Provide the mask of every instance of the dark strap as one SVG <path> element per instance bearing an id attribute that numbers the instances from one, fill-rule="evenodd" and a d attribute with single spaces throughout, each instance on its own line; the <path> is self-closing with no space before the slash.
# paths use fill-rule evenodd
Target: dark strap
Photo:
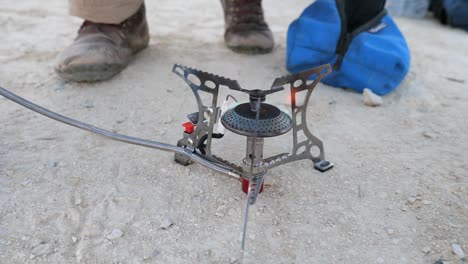
<path id="1" fill-rule="evenodd" d="M 368 8 L 364 4 L 365 8 L 361 8 L 363 7 L 354 5 L 352 8 L 347 5 L 344 0 L 336 0 L 337 6 L 341 21 L 341 32 L 339 40 L 335 51 L 338 56 L 338 58 L 334 66 L 334 70 L 338 70 L 341 66 L 343 58 L 347 52 L 352 41 L 357 35 L 365 31 L 367 31 L 379 25 L 382 19 L 387 15 L 387 11 L 384 7 L 386 1 L 375 1 L 380 3 L 373 7 L 379 7 L 382 9 L 376 14 L 371 16 L 369 15 L 365 15 L 362 11 L 354 11 L 361 9 L 363 10 Z M 351 15 L 352 21 L 348 20 Z M 351 14 L 353 11 L 356 13 Z"/>

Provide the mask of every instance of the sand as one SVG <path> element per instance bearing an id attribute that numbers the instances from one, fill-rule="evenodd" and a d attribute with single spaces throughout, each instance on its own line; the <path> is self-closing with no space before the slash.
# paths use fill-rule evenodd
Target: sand
<path id="1" fill-rule="evenodd" d="M 364 105 L 360 94 L 319 84 L 312 97 L 308 113 L 310 128 L 324 143 L 327 158 L 337 164 L 334 169 L 324 174 L 314 171 L 310 162 L 302 161 L 271 170 L 268 175 L 272 185 L 267 188 L 251 211 L 249 226 L 246 263 L 432 263 L 440 258 L 456 263 L 463 263 L 452 251 L 452 244 L 457 244 L 468 253 L 468 85 L 468 33 L 443 26 L 431 19 L 415 20 L 399 18 L 397 22 L 406 36 L 412 51 L 412 69 L 401 87 L 384 98 L 383 106 L 373 108 Z M 171 154 L 112 141 L 60 124 L 0 97 L 0 263 L 238 263 L 244 196 L 237 181 L 196 165 L 182 167 L 174 163 Z M 65 82 L 53 72 L 56 55 L 73 40 L 81 20 L 67 16 L 67 1 L 0 1 L 0 85 L 47 108 L 80 120 L 121 133 L 175 144 L 181 136 L 185 114 L 195 111 L 194 98 L 185 83 L 170 71 L 174 63 L 181 63 L 235 79 L 246 89 L 268 88 L 274 78 L 285 74 L 285 38 L 288 25 L 309 2 L 265 1 L 266 15 L 277 42 L 272 54 L 257 56 L 237 55 L 224 47 L 222 11 L 217 1 L 148 1 L 148 17 L 151 30 L 151 45 L 137 57 L 126 70 L 108 82 L 89 84 Z M 245 147 L 242 139 L 224 141 L 214 147 L 220 156 L 239 162 Z M 290 137 L 267 140 L 267 151 L 272 154 L 289 151 Z M 285 104 L 281 97 L 273 97 L 273 103 Z"/>

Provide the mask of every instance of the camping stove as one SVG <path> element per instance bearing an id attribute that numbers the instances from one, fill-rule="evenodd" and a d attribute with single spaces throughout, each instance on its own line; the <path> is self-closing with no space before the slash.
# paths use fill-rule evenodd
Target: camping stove
<path id="1" fill-rule="evenodd" d="M 270 90 L 250 90 L 242 89 L 236 81 L 176 64 L 172 71 L 185 80 L 194 94 L 198 105 L 198 111 L 187 116 L 189 121 L 183 124 L 185 130 L 182 138 L 178 141 L 177 146 L 169 144 L 124 135 L 105 130 L 83 122 L 69 118 L 39 106 L 0 87 L 0 94 L 13 101 L 40 114 L 72 126 L 118 141 L 175 153 L 174 160 L 183 165 L 188 165 L 194 161 L 217 172 L 241 179 L 243 191 L 247 194 L 242 243 L 242 252 L 244 252 L 245 240 L 249 206 L 255 203 L 258 195 L 262 191 L 264 176 L 268 170 L 290 162 L 307 159 L 313 162 L 315 169 L 324 172 L 332 168 L 333 164 L 325 160 L 322 142 L 309 131 L 306 117 L 308 102 L 312 92 L 321 79 L 331 72 L 331 65 L 325 65 L 295 74 L 275 79 Z M 231 163 L 213 154 L 211 148 L 213 139 L 221 140 L 226 129 L 233 133 L 246 137 L 246 153 L 244 159 L 238 164 Z M 263 154 L 264 139 L 268 137 L 276 137 L 292 131 L 293 135 L 292 149 L 291 153 L 283 153 L 265 158 Z M 266 96 L 283 90 L 289 87 L 291 106 L 291 116 L 273 105 L 265 103 Z M 218 96 L 220 88 L 243 93 L 249 95 L 249 101 L 229 108 L 229 95 L 222 105 L 218 107 Z M 206 106 L 201 98 L 202 92 L 210 98 L 209 102 Z"/>
<path id="2" fill-rule="evenodd" d="M 321 79 L 331 72 L 329 64 L 295 74 L 275 79 L 270 90 L 247 90 L 240 87 L 237 81 L 215 75 L 179 65 L 175 65 L 172 71 L 185 80 L 193 92 L 197 101 L 198 112 L 188 115 L 190 121 L 183 124 L 185 130 L 182 138 L 177 145 L 192 152 L 200 152 L 208 161 L 229 169 L 240 177 L 242 184 L 242 189 L 245 193 L 249 193 L 250 204 L 254 204 L 258 195 L 263 189 L 263 180 L 265 173 L 270 169 L 294 161 L 306 159 L 311 160 L 314 164 L 315 169 L 324 172 L 333 167 L 332 163 L 325 160 L 322 142 L 309 131 L 306 117 L 308 101 L 312 92 Z M 222 138 L 224 134 L 224 128 L 233 133 L 246 137 L 246 154 L 239 166 L 213 155 L 211 149 L 212 140 Z M 268 137 L 276 137 L 292 131 L 293 135 L 292 153 L 283 153 L 270 157 L 264 158 L 263 153 L 264 139 Z M 217 103 L 220 87 L 248 94 L 249 101 L 228 109 L 227 105 L 229 96 L 220 108 Z M 291 117 L 286 113 L 273 105 L 265 103 L 266 96 L 283 90 L 289 88 L 291 104 Z M 182 154 L 175 154 L 175 161 L 183 165 L 191 164 L 191 160 Z M 211 105 L 205 105 L 201 98 L 201 93 L 211 94 Z M 217 133 L 213 132 L 216 126 L 220 127 Z M 308 85 L 307 81 L 312 77 L 313 81 Z"/>

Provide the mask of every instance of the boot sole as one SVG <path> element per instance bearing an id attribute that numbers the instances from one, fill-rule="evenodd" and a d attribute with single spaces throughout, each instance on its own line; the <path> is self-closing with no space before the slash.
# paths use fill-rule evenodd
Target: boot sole
<path id="1" fill-rule="evenodd" d="M 126 67 L 119 64 L 100 64 L 98 65 L 79 65 L 72 67 L 66 69 L 62 71 L 55 69 L 58 75 L 64 79 L 79 82 L 92 82 L 109 80 L 114 76 L 122 71 Z"/>
<path id="2" fill-rule="evenodd" d="M 228 48 L 237 53 L 244 54 L 254 55 L 259 54 L 264 54 L 271 53 L 273 49 L 274 48 L 268 48 L 250 47 L 232 47 L 228 46 Z"/>

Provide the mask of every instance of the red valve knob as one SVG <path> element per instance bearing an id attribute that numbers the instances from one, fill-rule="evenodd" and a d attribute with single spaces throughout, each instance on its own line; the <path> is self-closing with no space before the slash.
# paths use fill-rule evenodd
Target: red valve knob
<path id="1" fill-rule="evenodd" d="M 195 129 L 195 125 L 191 122 L 187 122 L 181 125 L 184 127 L 186 133 L 190 134 L 194 132 Z"/>

